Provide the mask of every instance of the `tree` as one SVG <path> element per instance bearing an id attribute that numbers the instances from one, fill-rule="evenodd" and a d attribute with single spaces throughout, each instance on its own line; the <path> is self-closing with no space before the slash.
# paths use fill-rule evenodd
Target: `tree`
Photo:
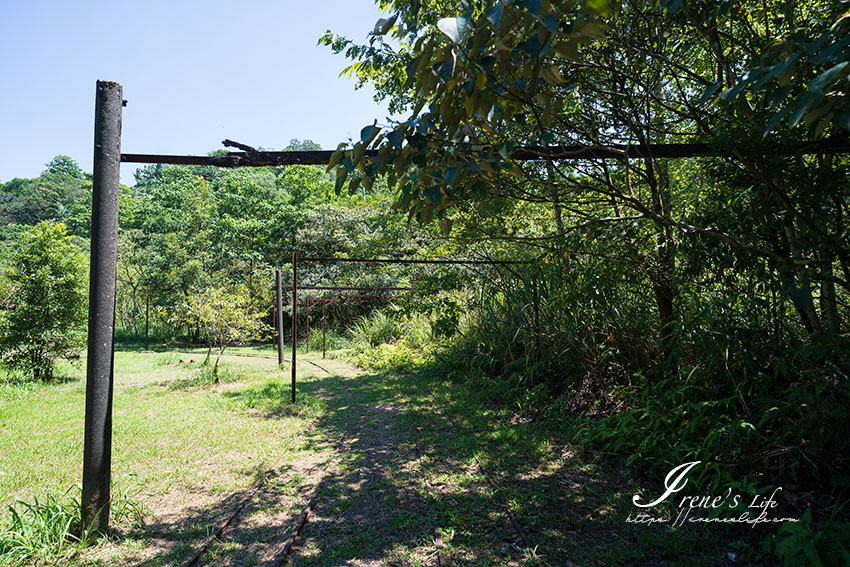
<path id="1" fill-rule="evenodd" d="M 74 160 L 65 156 L 57 156 L 46 165 L 46 169 L 39 177 L 31 179 L 14 179 L 0 187 L 0 222 L 33 225 L 43 220 L 50 220 L 64 222 L 73 208 L 88 200 L 90 209 L 91 180 L 82 171 Z"/>
<path id="2" fill-rule="evenodd" d="M 6 276 L 8 288 L 4 294 L 7 302 L 0 323 L 0 356 L 9 367 L 31 372 L 34 379 L 48 380 L 52 378 L 54 358 L 72 359 L 84 345 L 87 308 L 86 262 L 82 253 L 70 241 L 64 224 L 45 221 L 22 233 L 20 246 L 13 255 Z"/>
<path id="3" fill-rule="evenodd" d="M 847 126 L 847 37 L 843 33 L 849 20 L 837 3 L 777 1 L 748 6 L 710 0 L 698 3 L 548 0 L 455 2 L 397 0 L 382 4 L 396 12 L 376 25 L 368 47 L 359 48 L 329 35 L 322 41 L 358 60 L 353 71 L 384 89 L 402 89 L 390 97 L 411 109 L 409 118 L 386 126 L 366 125 L 352 148 L 342 147 L 332 158 L 337 190 L 369 188 L 380 175 L 399 190 L 396 207 L 425 223 L 436 219 L 447 234 L 460 205 L 507 197 L 553 207 L 552 241 L 563 240 L 589 226 L 639 224 L 642 234 L 622 241 L 640 257 L 655 295 L 665 357 L 674 352 L 677 249 L 683 241 L 699 241 L 703 247 L 753 263 L 766 261 L 782 297 L 794 306 L 809 332 L 841 329 L 835 312 L 836 288 L 850 289 L 850 249 L 844 236 L 848 189 L 845 159 L 828 156 L 817 163 L 803 156 L 778 157 L 762 140 L 787 115 L 789 119 L 775 141 L 793 141 L 839 132 Z M 719 207 L 711 212 L 696 184 L 684 182 L 674 194 L 669 161 L 657 158 L 562 161 L 551 153 L 550 146 L 670 143 L 696 141 L 714 143 L 726 156 L 715 169 L 719 203 L 735 201 L 753 223 L 744 230 L 727 222 Z M 536 146 L 540 161 L 530 163 L 513 160 L 515 147 Z M 397 52 L 378 38 L 391 33 L 403 47 Z M 815 308 L 818 302 L 832 323 L 825 326 Z M 407 80 L 395 80 L 402 67 Z M 811 293 L 818 283 L 823 292 Z"/>
<path id="4" fill-rule="evenodd" d="M 86 176 L 76 161 L 69 157 L 64 155 L 57 155 L 47 164 L 44 174 L 59 175 L 80 180 L 86 179 Z"/>
<path id="5" fill-rule="evenodd" d="M 190 293 L 183 304 L 178 308 L 175 318 L 177 324 L 197 325 L 205 331 L 209 342 L 209 349 L 205 363 L 209 361 L 211 350 L 215 347 L 219 350 L 213 369 L 216 384 L 218 380 L 218 368 L 220 359 L 227 347 L 235 342 L 244 342 L 259 338 L 262 328 L 256 313 L 247 304 L 243 293 L 231 293 L 218 288 Z"/>

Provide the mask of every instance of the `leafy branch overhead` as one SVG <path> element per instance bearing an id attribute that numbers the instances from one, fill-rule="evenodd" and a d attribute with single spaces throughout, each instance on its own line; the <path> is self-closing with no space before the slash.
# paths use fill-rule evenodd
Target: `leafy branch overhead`
<path id="1" fill-rule="evenodd" d="M 368 48 L 331 35 L 321 40 L 357 61 L 347 70 L 363 81 L 374 81 L 380 95 L 404 102 L 410 117 L 381 128 L 376 122 L 363 128 L 359 140 L 339 146 L 327 169 L 336 171 L 336 192 L 369 189 L 379 175 L 398 190 L 397 208 L 424 222 L 445 219 L 450 208 L 460 202 L 493 194 L 516 180 L 526 179 L 562 192 L 572 176 L 549 159 L 548 173 L 512 162 L 511 154 L 518 145 L 590 144 L 705 141 L 732 148 L 743 139 L 755 143 L 784 123 L 799 140 L 849 128 L 847 15 L 832 10 L 797 9 L 785 2 L 763 3 L 762 7 L 734 8 L 732 3 L 708 2 L 695 5 L 679 2 L 621 4 L 604 1 L 539 0 L 427 3 L 400 1 L 388 3 L 396 12 L 376 23 Z M 614 191 L 617 200 L 644 213 L 625 187 Z M 393 50 L 380 38 L 390 33 L 402 48 Z"/>
<path id="2" fill-rule="evenodd" d="M 581 7 L 569 2 L 525 2 L 519 5 L 496 3 L 487 9 L 469 10 L 463 16 L 443 18 L 414 41 L 410 59 L 406 66 L 407 88 L 416 94 L 412 118 L 385 130 L 373 124 L 362 129 L 360 139 L 347 151 L 340 147 L 329 162 L 329 170 L 336 167 L 336 190 L 354 192 L 361 184 L 368 190 L 376 176 L 387 175 L 389 184 L 400 186 L 401 194 L 397 207 L 410 209 L 420 220 L 428 221 L 435 216 L 442 219 L 470 173 L 482 178 L 515 169 L 509 155 L 518 142 L 506 135 L 500 143 L 486 149 L 480 144 L 502 127 L 529 121 L 528 104 L 551 96 L 551 87 L 563 83 L 563 78 L 551 65 L 551 57 L 558 53 L 576 56 L 579 46 L 603 37 L 610 10 L 607 3 Z M 544 138 L 523 141 L 527 143 L 549 143 Z M 376 26 L 375 33 L 388 31 L 387 26 Z M 367 155 L 367 148 L 378 151 L 376 156 Z M 413 25 L 407 12 L 408 30 Z"/>

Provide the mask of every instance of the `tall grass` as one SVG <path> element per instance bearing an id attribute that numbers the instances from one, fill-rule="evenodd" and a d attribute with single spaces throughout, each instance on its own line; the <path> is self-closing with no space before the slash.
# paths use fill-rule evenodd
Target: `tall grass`
<path id="1" fill-rule="evenodd" d="M 49 494 L 43 499 L 34 498 L 32 502 L 18 501 L 8 507 L 6 516 L 0 520 L 0 565 L 17 566 L 36 563 L 53 564 L 66 562 L 79 554 L 81 550 L 90 544 L 95 536 L 89 529 L 80 523 L 80 487 L 58 496 Z M 144 520 L 144 511 L 137 499 L 139 491 L 134 485 L 120 481 L 113 482 L 110 506 L 110 520 L 117 525 L 128 524 L 132 526 L 140 525 Z"/>
<path id="2" fill-rule="evenodd" d="M 355 364 L 375 368 L 394 368 L 405 371 L 412 370 L 429 360 L 432 352 L 437 347 L 433 327 L 433 318 L 426 314 L 418 313 L 404 313 L 397 308 L 393 307 L 385 310 L 375 312 L 358 320 L 348 331 L 348 347 L 346 358 Z"/>

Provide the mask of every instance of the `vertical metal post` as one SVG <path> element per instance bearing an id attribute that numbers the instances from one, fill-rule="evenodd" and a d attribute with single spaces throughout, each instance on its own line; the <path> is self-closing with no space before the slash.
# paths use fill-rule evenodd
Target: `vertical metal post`
<path id="1" fill-rule="evenodd" d="M 326 292 L 322 299 L 322 358 L 325 359 L 326 353 L 326 309 L 327 303 Z"/>
<path id="2" fill-rule="evenodd" d="M 310 312 L 311 304 L 310 297 L 307 297 L 306 302 L 307 306 L 306 315 L 306 352 L 308 353 L 310 352 L 309 348 L 310 342 Z"/>
<path id="3" fill-rule="evenodd" d="M 149 350 L 149 317 L 150 303 L 150 299 L 149 294 L 146 298 L 145 335 L 145 351 Z"/>
<path id="4" fill-rule="evenodd" d="M 279 366 L 282 366 L 284 362 L 283 316 L 282 301 L 283 296 L 282 285 L 282 274 L 280 269 L 276 269 L 276 297 L 275 320 L 278 342 L 278 362 Z"/>
<path id="5" fill-rule="evenodd" d="M 90 277 L 84 452 L 81 509 L 82 526 L 98 531 L 105 531 L 108 526 L 110 497 L 114 348 L 114 335 L 119 185 L 120 181 L 120 145 L 123 90 L 119 83 L 98 81 L 96 90 Z"/>
<path id="6" fill-rule="evenodd" d="M 292 325 L 291 380 L 291 401 L 295 404 L 296 396 L 296 361 L 297 331 L 297 254 L 294 250 L 292 253 Z"/>

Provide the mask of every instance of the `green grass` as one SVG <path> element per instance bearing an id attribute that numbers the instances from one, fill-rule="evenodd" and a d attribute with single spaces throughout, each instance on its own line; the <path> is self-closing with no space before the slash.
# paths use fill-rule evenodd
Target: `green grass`
<path id="1" fill-rule="evenodd" d="M 28 526 L 53 516 L 44 537 L 19 526 L 30 546 L 9 555 L 7 564 L 42 557 L 45 563 L 92 565 L 172 565 L 181 563 L 237 504 L 262 471 L 283 464 L 277 481 L 290 496 L 306 492 L 305 469 L 291 466 L 316 457 L 347 430 L 351 442 L 317 500 L 313 528 L 331 539 L 294 559 L 294 565 L 334 565 L 368 556 L 402 564 L 432 564 L 434 528 L 441 530 L 450 562 L 459 565 L 603 565 L 655 564 L 696 566 L 721 565 L 726 552 L 746 547 L 733 532 L 625 524 L 632 498 L 646 483 L 632 481 L 618 465 L 578 452 L 566 441 L 563 430 L 534 419 L 521 409 L 494 402 L 492 393 L 437 373 L 404 373 L 393 370 L 355 372 L 338 360 L 321 361 L 315 353 L 299 359 L 299 404 L 289 404 L 289 371 L 278 369 L 275 350 L 256 347 L 227 351 L 220 384 L 212 384 L 202 365 L 206 349 L 175 349 L 151 353 L 120 349 L 116 354 L 113 468 L 116 485 L 115 534 L 84 551 L 73 538 L 57 537 L 78 507 L 76 488 L 67 499 L 51 500 L 46 495 L 61 495 L 80 481 L 82 425 L 84 411 L 83 368 L 61 368 L 65 380 L 35 386 L 12 379 L 0 382 L 0 444 L 7 448 L 0 456 L 0 495 L 3 505 L 38 497 L 40 509 Z M 321 518 L 343 518 L 377 498 L 385 526 L 365 532 Z M 516 515 L 537 555 L 511 545 L 518 540 L 505 516 L 506 505 Z M 382 445 L 369 445 L 367 437 L 388 426 L 396 433 L 386 460 L 381 462 Z M 314 433 L 290 447 L 296 435 L 315 417 Z M 223 556 L 240 549 L 224 539 L 213 552 Z M 364 486 L 357 482 L 362 468 L 380 472 Z M 426 473 L 436 489 L 427 491 L 421 479 Z M 292 500 L 293 514 L 300 512 L 300 501 Z M 479 464 L 489 473 L 491 483 L 480 471 Z M 328 368 L 327 374 L 309 362 Z"/>
<path id="2" fill-rule="evenodd" d="M 307 421 L 322 411 L 321 403 L 303 392 L 297 405 L 288 404 L 289 392 L 282 384 L 288 383 L 289 373 L 278 370 L 271 348 L 250 347 L 226 351 L 218 385 L 212 384 L 209 367 L 201 366 L 206 351 L 198 348 L 185 353 L 174 350 L 152 353 L 117 349 L 115 360 L 115 384 L 113 418 L 113 479 L 132 478 L 136 493 L 129 495 L 118 484 L 116 502 L 124 502 L 124 509 L 113 511 L 114 523 L 131 547 L 136 536 L 125 518 L 143 506 L 155 512 L 204 506 L 206 502 L 250 486 L 258 472 L 279 462 L 290 439 L 302 430 Z M 53 510 L 79 508 L 60 495 L 78 494 L 82 475 L 85 363 L 74 366 L 61 364 L 57 373 L 62 379 L 46 384 L 27 383 L 12 375 L 0 378 L 0 478 L 0 510 L 18 501 L 38 503 L 39 518 Z"/>

